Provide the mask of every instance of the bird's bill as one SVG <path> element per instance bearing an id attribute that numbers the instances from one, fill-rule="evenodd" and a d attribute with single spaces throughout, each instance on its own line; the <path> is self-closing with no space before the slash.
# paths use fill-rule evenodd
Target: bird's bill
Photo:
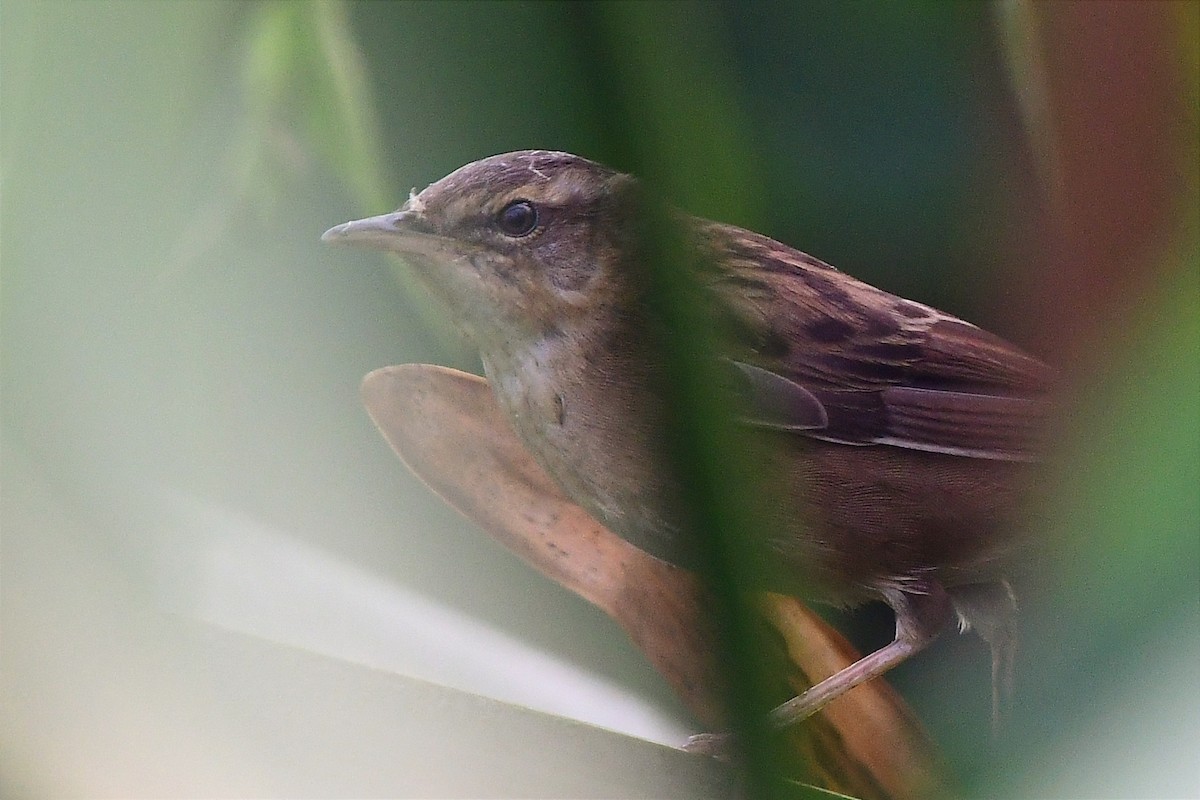
<path id="1" fill-rule="evenodd" d="M 359 245 L 377 249 L 402 253 L 417 254 L 431 253 L 445 248 L 446 238 L 433 234 L 418 211 L 403 207 L 395 212 L 342 223 L 327 230 L 320 239 L 325 243 Z"/>

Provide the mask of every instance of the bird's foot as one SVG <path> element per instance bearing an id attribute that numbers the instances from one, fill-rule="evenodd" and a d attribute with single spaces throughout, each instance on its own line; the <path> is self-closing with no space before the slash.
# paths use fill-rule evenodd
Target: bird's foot
<path id="1" fill-rule="evenodd" d="M 732 761 L 734 748 L 733 736 L 729 733 L 702 733 L 690 737 L 683 747 L 685 751 L 709 756 L 725 762 Z"/>

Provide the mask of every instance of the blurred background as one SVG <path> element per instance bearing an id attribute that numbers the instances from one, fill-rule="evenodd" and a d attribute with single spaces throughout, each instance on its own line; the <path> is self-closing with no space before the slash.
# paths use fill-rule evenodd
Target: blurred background
<path id="1" fill-rule="evenodd" d="M 321 247 L 320 232 L 344 220 L 383 212 L 466 161 L 518 148 L 564 149 L 624 168 L 653 163 L 668 196 L 692 213 L 754 228 L 884 288 L 978 322 L 1064 369 L 1064 410 L 1038 529 L 1050 545 L 1027 597 L 1012 741 L 988 744 L 988 657 L 977 639 L 951 636 L 892 676 L 944 750 L 964 794 L 1039 796 L 1183 796 L 1200 792 L 1200 390 L 1200 274 L 1197 131 L 1200 7 L 1193 3 L 980 4 L 756 3 L 641 4 L 256 2 L 4 2 L 0 9 L 0 416 L 2 524 L 0 543 L 0 791 L 4 796 L 125 795 L 655 794 L 722 790 L 707 766 L 646 741 L 676 745 L 697 727 L 615 624 L 496 545 L 412 478 L 374 430 L 357 397 L 361 376 L 382 365 L 423 361 L 479 371 L 474 355 L 402 269 L 376 254 Z M 890 615 L 873 610 L 832 617 L 864 649 L 891 638 Z M 668 763 L 684 783 L 656 784 Z"/>

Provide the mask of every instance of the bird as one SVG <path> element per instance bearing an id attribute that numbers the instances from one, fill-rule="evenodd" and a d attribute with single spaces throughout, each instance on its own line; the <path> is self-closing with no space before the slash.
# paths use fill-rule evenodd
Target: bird
<path id="1" fill-rule="evenodd" d="M 1043 362 L 999 337 L 950 314 L 871 286 L 804 252 L 750 230 L 670 211 L 720 340 L 719 358 L 741 403 L 736 423 L 747 430 L 741 446 L 763 467 L 765 527 L 752 543 L 771 565 L 760 588 L 846 607 L 877 600 L 889 605 L 896 617 L 894 640 L 770 712 L 774 725 L 791 725 L 917 653 L 954 624 L 977 632 L 991 648 L 994 718 L 1011 695 L 1016 636 L 1016 598 L 1011 581 L 1028 556 L 1019 523 L 1032 479 L 1030 465 L 1039 459 L 1055 372 Z M 682 514 L 679 483 L 662 454 L 662 430 L 672 412 L 662 396 L 662 355 L 648 334 L 642 217 L 647 190 L 637 178 L 580 156 L 553 150 L 522 150 L 475 160 L 410 196 L 395 212 L 335 225 L 321 237 L 328 243 L 366 246 L 398 255 L 447 307 L 453 320 L 477 348 L 492 391 L 523 444 L 569 498 L 621 537 L 655 557 L 686 568 L 697 567 L 697 547 Z M 726 740 L 717 734 L 693 738 L 689 748 L 715 754 Z"/>

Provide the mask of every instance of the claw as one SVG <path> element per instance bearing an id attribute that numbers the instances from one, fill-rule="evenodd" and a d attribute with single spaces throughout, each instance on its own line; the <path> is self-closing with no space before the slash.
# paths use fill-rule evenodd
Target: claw
<path id="1" fill-rule="evenodd" d="M 730 733 L 703 733 L 691 736 L 683 747 L 685 751 L 709 756 L 725 762 L 732 761 L 733 751 L 733 739 Z"/>

